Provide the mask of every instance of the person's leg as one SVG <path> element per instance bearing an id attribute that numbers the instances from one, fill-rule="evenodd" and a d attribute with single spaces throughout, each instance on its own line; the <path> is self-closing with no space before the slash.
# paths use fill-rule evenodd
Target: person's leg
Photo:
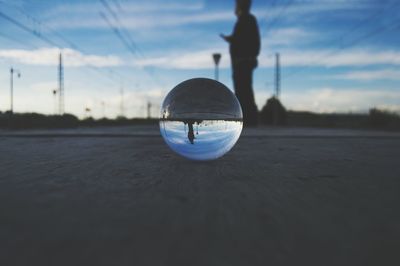
<path id="1" fill-rule="evenodd" d="M 233 65 L 233 81 L 234 85 L 235 93 L 242 107 L 244 124 L 247 126 L 257 126 L 258 116 L 257 108 L 255 104 L 253 91 L 252 88 L 252 74 L 254 66 L 244 63 L 238 64 Z"/>
<path id="2" fill-rule="evenodd" d="M 244 79 L 243 66 L 240 64 L 236 64 L 232 66 L 233 82 L 236 97 L 237 97 L 241 106 L 243 114 L 243 120 L 245 124 L 248 119 L 248 113 L 245 94 L 244 91 L 244 83 L 245 85 Z"/>
<path id="3" fill-rule="evenodd" d="M 235 73 L 234 77 L 235 81 L 235 91 L 238 98 L 241 104 L 243 112 L 244 122 L 245 126 L 256 126 L 258 121 L 258 111 L 255 102 L 253 90 L 252 85 L 252 77 L 254 66 L 246 62 L 245 62 L 235 68 Z"/>
<path id="4" fill-rule="evenodd" d="M 248 125 L 251 126 L 256 126 L 258 123 L 258 112 L 257 107 L 255 103 L 255 100 L 253 88 L 253 74 L 254 66 L 252 65 L 246 65 L 245 76 L 244 85 L 246 97 L 246 101 L 248 105 L 247 110 L 248 108 Z"/>

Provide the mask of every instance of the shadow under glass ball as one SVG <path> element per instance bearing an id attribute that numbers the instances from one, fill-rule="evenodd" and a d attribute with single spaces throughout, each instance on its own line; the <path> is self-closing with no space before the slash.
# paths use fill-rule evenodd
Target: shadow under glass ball
<path id="1" fill-rule="evenodd" d="M 203 78 L 196 78 L 182 82 L 169 92 L 162 105 L 160 116 L 160 128 L 161 134 L 169 147 L 174 151 L 182 156 L 194 160 L 211 160 L 219 158 L 228 152 L 235 144 L 240 136 L 243 125 L 243 116 L 240 104 L 235 95 L 223 84 L 214 80 Z"/>

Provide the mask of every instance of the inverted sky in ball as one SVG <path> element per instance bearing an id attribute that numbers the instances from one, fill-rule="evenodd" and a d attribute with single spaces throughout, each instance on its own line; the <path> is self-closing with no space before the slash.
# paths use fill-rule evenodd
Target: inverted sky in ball
<path id="1" fill-rule="evenodd" d="M 196 78 L 182 82 L 169 92 L 162 105 L 160 116 L 160 131 L 165 141 L 170 148 L 177 153 L 187 158 L 195 160 L 211 160 L 219 158 L 228 152 L 235 144 L 240 136 L 243 124 L 242 121 L 242 111 L 239 102 L 233 93 L 223 84 L 214 80 L 202 78 Z"/>

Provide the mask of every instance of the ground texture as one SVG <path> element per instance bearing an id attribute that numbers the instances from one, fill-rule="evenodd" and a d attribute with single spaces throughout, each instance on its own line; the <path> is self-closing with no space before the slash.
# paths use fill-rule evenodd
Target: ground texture
<path id="1" fill-rule="evenodd" d="M 58 131 L 0 132 L 0 265 L 281 265 L 400 265 L 400 135 L 381 132 L 336 130 L 294 129 L 273 129 L 265 128 L 246 130 L 232 151 L 219 160 L 199 163 L 187 160 L 171 153 L 154 127 L 129 127 L 106 129 L 85 129 Z"/>

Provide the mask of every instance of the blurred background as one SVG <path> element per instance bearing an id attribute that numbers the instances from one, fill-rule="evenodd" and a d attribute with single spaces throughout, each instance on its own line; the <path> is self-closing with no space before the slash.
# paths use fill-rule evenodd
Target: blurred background
<path id="1" fill-rule="evenodd" d="M 176 85 L 184 80 L 195 77 L 214 78 L 214 62 L 211 54 L 220 53 L 222 57 L 219 67 L 219 80 L 232 89 L 232 84 L 228 45 L 219 37 L 219 33 L 230 34 L 235 23 L 234 0 L 192 0 L 153 0 L 149 1 L 105 0 L 92 1 L 62 0 L 16 0 L 12 1 L 0 0 L 0 111 L 4 113 L 12 108 L 15 113 L 41 113 L 47 115 L 69 113 L 81 118 L 92 117 L 97 119 L 122 117 L 135 118 L 157 117 L 163 97 Z M 393 114 L 400 113 L 400 47 L 400 17 L 398 0 L 253 0 L 252 12 L 258 19 L 262 40 L 262 49 L 257 70 L 254 75 L 254 87 L 257 105 L 260 111 L 271 96 L 277 97 L 287 110 L 329 114 L 368 114 L 372 108 Z M 11 104 L 11 88 L 13 92 L 13 99 Z"/>

